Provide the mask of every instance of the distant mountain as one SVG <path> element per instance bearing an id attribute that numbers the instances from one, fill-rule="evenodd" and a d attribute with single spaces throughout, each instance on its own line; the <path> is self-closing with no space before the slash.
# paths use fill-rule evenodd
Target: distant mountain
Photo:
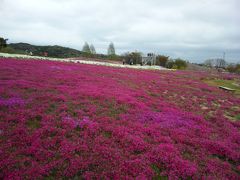
<path id="1" fill-rule="evenodd" d="M 60 46 L 56 45 L 52 46 L 38 46 L 25 43 L 12 43 L 7 45 L 9 47 L 15 51 L 16 53 L 27 54 L 33 53 L 32 54 L 32 55 L 41 56 L 47 55 L 48 57 L 63 58 L 79 57 L 80 56 L 83 54 L 82 51 L 81 51 L 74 49 Z"/>

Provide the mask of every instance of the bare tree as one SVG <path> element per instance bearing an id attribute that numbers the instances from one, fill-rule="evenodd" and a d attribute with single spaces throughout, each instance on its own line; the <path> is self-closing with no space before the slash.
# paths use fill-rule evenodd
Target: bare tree
<path id="1" fill-rule="evenodd" d="M 225 60 L 220 58 L 215 58 L 217 59 L 209 59 L 204 62 L 205 65 L 209 67 L 224 68 L 225 68 L 227 63 L 226 62 Z"/>
<path id="2" fill-rule="evenodd" d="M 216 61 L 215 64 L 216 62 L 216 67 L 219 68 L 225 68 L 226 64 L 226 61 L 223 59 L 219 58 L 214 61 Z"/>
<path id="3" fill-rule="evenodd" d="M 208 67 L 213 67 L 214 65 L 214 60 L 213 59 L 209 59 L 205 61 L 204 64 Z"/>

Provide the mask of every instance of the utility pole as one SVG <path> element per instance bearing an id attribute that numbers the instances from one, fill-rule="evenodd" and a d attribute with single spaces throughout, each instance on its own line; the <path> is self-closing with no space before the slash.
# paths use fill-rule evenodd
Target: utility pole
<path id="1" fill-rule="evenodd" d="M 225 62 L 225 57 L 226 53 L 224 51 L 223 53 L 223 59 Z"/>

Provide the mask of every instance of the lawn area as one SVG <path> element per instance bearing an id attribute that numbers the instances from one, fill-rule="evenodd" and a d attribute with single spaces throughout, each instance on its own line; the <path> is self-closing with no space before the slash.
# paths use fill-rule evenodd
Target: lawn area
<path id="1" fill-rule="evenodd" d="M 227 87 L 235 90 L 235 93 L 238 97 L 240 94 L 240 79 L 227 80 L 221 79 L 215 79 L 211 80 L 206 80 L 204 81 L 210 85 L 215 86 L 219 86 L 217 87 L 222 86 Z"/>
<path id="2" fill-rule="evenodd" d="M 28 60 L 9 58 L 0 58 L 0 179 L 7 179 L 145 179 L 240 179 L 240 98 L 217 87 L 222 82 L 232 88 L 234 79 L 239 79 L 238 75 L 187 71 L 172 71 L 142 70 L 71 63 L 40 60 Z M 204 79 L 221 79 L 216 81 L 205 83 Z"/>

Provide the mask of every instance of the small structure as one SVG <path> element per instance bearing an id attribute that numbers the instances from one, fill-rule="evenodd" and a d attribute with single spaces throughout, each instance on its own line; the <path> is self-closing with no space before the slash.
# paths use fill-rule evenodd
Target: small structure
<path id="1" fill-rule="evenodd" d="M 150 65 L 155 65 L 156 63 L 156 55 L 153 53 L 149 53 L 148 52 L 147 57 L 142 57 L 142 60 L 141 65 L 148 65 L 146 64 L 150 63 Z"/>

